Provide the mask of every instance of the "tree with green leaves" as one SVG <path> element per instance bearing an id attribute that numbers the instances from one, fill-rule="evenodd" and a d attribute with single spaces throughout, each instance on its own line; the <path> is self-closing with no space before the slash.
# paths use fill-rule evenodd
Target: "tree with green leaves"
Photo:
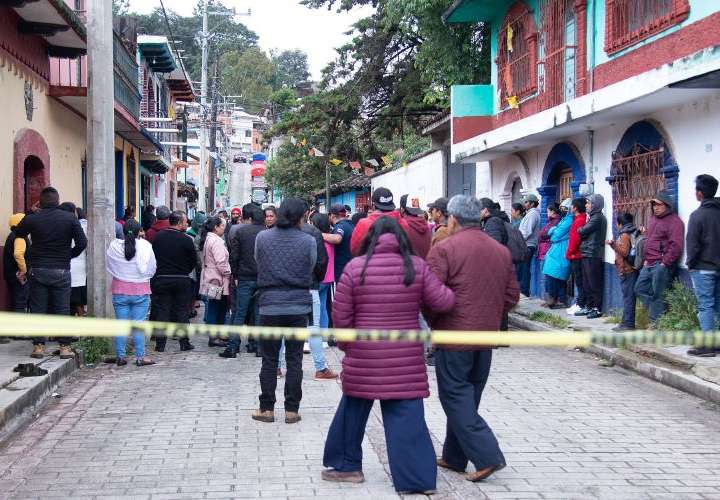
<path id="1" fill-rule="evenodd" d="M 221 93 L 225 95 L 240 96 L 233 101 L 242 106 L 251 113 L 259 113 L 268 107 L 273 88 L 272 84 L 275 76 L 275 67 L 262 49 L 255 47 L 251 47 L 242 52 L 236 50 L 223 54 L 220 59 L 221 75 Z"/>
<path id="2" fill-rule="evenodd" d="M 310 77 L 307 54 L 300 50 L 288 50 L 278 53 L 271 53 L 276 75 L 274 85 L 276 90 L 285 87 L 295 89 L 305 84 L 309 81 Z"/>

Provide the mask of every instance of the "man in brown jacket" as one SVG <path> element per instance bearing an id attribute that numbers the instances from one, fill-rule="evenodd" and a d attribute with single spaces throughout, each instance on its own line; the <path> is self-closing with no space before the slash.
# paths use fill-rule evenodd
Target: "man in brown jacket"
<path id="1" fill-rule="evenodd" d="M 481 204 L 472 196 L 459 195 L 452 198 L 448 205 L 450 237 L 433 247 L 428 257 L 428 263 L 443 283 L 454 291 L 456 298 L 455 306 L 451 311 L 441 314 L 427 312 L 432 328 L 439 330 L 478 331 L 498 331 L 503 317 L 519 300 L 519 289 L 509 250 L 485 234 L 481 227 Z M 449 345 L 438 345 L 435 354 L 436 373 L 440 400 L 447 418 L 447 432 L 442 455 L 437 465 L 464 474 L 469 460 L 477 470 L 465 476 L 473 482 L 485 479 L 505 466 L 505 459 L 490 427 L 478 413 L 482 393 L 489 376 L 492 356 L 491 346 Z"/>
<path id="2" fill-rule="evenodd" d="M 431 219 L 435 224 L 431 245 L 434 246 L 445 239 L 450 236 L 447 225 L 447 213 L 448 199 L 443 197 L 436 200 L 432 203 L 428 205 L 428 208 Z"/>
<path id="3" fill-rule="evenodd" d="M 637 248 L 633 249 L 633 240 L 639 241 L 639 232 L 634 223 L 634 216 L 629 213 L 620 213 L 617 218 L 617 226 L 618 236 L 616 240 L 609 240 L 605 242 L 615 251 L 615 266 L 620 279 L 623 298 L 623 312 L 622 321 L 612 330 L 617 331 L 635 330 L 636 302 L 635 286 L 638 278 L 638 271 L 634 265 L 635 255 L 632 255 L 633 250 L 637 251 Z"/>

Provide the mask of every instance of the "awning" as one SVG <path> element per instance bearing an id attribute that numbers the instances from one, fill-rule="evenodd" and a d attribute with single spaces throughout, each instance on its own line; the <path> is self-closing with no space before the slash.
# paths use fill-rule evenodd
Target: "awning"
<path id="1" fill-rule="evenodd" d="M 79 17 L 73 10 L 69 8 L 63 0 L 41 0 L 27 1 L 12 0 L 0 2 L 0 5 L 10 5 L 22 20 L 18 26 L 19 33 L 40 36 L 45 39 L 48 44 L 48 55 L 55 57 L 74 58 L 86 53 L 86 29 Z"/>
<path id="2" fill-rule="evenodd" d="M 151 155 L 141 154 L 140 161 L 141 165 L 148 169 L 151 172 L 157 174 L 164 174 L 170 169 L 171 165 L 164 157 L 157 155 Z"/>
<path id="3" fill-rule="evenodd" d="M 169 45 L 167 37 L 162 36 L 144 35 L 140 35 L 137 39 L 138 48 L 141 54 L 146 60 L 150 68 L 154 71 L 160 73 L 172 73 L 177 67 Z"/>
<path id="4" fill-rule="evenodd" d="M 191 83 L 182 68 L 178 67 L 168 75 L 166 80 L 171 92 L 177 101 L 194 102 L 195 97 Z"/>
<path id="5" fill-rule="evenodd" d="M 445 13 L 441 16 L 444 23 L 449 24 L 469 23 L 482 21 L 487 22 L 493 19 L 505 10 L 510 1 L 470 0 L 455 0 Z"/>

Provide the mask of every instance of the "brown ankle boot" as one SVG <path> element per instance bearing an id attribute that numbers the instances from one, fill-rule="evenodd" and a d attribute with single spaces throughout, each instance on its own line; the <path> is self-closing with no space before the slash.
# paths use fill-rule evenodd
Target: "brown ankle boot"
<path id="1" fill-rule="evenodd" d="M 72 359 L 76 356 L 75 355 L 70 346 L 65 345 L 61 345 L 59 351 L 59 355 L 60 359 Z"/>
<path id="2" fill-rule="evenodd" d="M 31 358 L 40 359 L 44 358 L 45 356 L 44 348 L 44 344 L 36 344 L 33 346 L 33 350 L 30 356 Z"/>

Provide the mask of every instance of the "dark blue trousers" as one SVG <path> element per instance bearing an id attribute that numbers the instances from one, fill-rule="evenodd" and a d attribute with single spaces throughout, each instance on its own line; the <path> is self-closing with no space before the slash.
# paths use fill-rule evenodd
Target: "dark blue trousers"
<path id="1" fill-rule="evenodd" d="M 479 470 L 492 466 L 505 465 L 505 459 L 494 434 L 484 419 L 479 415 L 478 410 L 484 388 L 489 376 L 493 351 L 455 352 L 437 348 L 435 354 L 436 372 L 440 401 L 447 418 L 447 426 L 442 458 L 454 469 L 465 470 L 469 460 Z"/>
<path id="2" fill-rule="evenodd" d="M 397 491 L 410 492 L 421 492 L 436 489 L 437 468 L 435 452 L 424 417 L 423 399 L 380 401 L 386 438 L 388 458 L 394 486 Z M 362 471 L 362 443 L 368 418 L 374 401 L 343 395 L 328 433 L 325 445 L 323 461 L 324 466 L 343 472 Z"/>

